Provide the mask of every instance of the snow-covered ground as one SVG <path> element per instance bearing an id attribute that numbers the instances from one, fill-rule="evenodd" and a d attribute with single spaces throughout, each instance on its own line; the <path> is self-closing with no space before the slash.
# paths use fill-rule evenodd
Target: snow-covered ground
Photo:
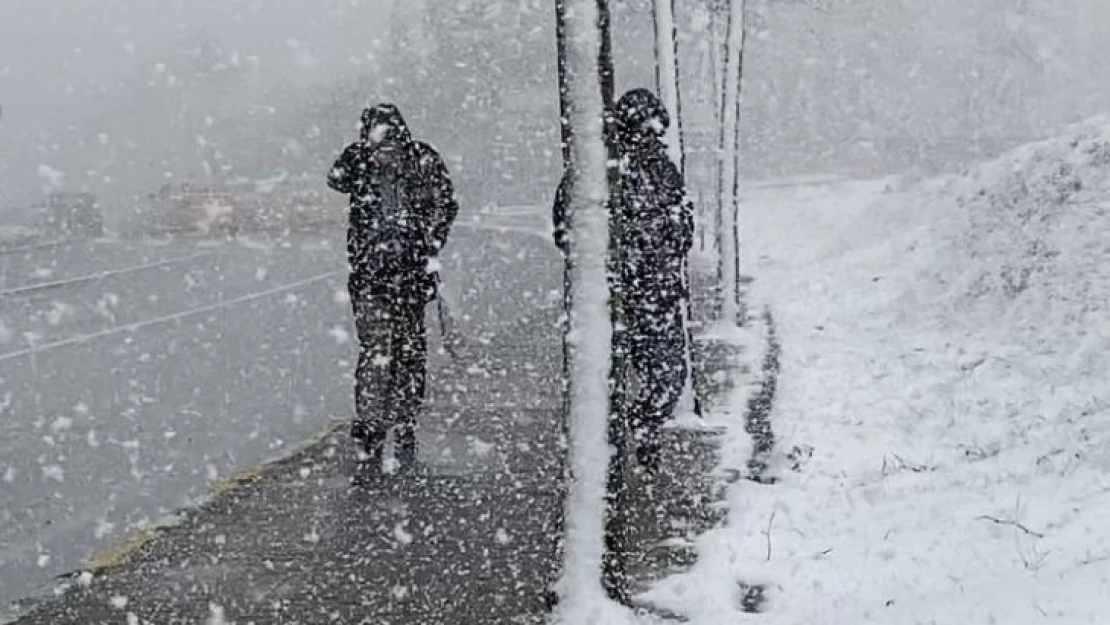
<path id="1" fill-rule="evenodd" d="M 1074 126 L 1056 139 L 1029 145 L 960 175 L 907 186 L 897 179 L 788 188 L 756 188 L 746 196 L 742 217 L 744 273 L 754 275 L 749 300 L 773 307 L 782 344 L 782 366 L 773 418 L 779 445 L 772 487 L 741 480 L 730 487 L 728 524 L 700 538 L 701 559 L 691 572 L 661 582 L 648 598 L 706 625 L 754 621 L 782 624 L 1110 623 L 1110 235 L 1110 117 Z M 740 583 L 768 585 L 766 615 L 740 615 Z M 742 466 L 746 435 L 739 427 L 724 466 Z M 750 388 L 740 390 L 732 412 L 740 411 Z M 786 455 L 797 447 L 798 467 Z"/>

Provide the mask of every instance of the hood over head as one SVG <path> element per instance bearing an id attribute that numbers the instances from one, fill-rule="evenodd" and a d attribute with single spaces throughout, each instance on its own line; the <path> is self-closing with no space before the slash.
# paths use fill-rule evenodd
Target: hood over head
<path id="1" fill-rule="evenodd" d="M 638 88 L 626 92 L 615 105 L 614 118 L 618 139 L 623 146 L 630 147 L 657 142 L 666 132 L 670 123 L 669 114 L 658 97 L 648 89 Z"/>
<path id="2" fill-rule="evenodd" d="M 395 105 L 388 103 L 381 103 L 365 109 L 362 113 L 359 126 L 361 139 L 365 142 L 374 145 L 389 142 L 397 142 L 405 144 L 411 142 L 411 134 L 399 110 Z"/>

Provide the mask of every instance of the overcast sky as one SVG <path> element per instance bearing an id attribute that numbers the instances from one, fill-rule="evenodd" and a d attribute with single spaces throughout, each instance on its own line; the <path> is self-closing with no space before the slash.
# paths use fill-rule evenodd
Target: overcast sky
<path id="1" fill-rule="evenodd" d="M 1110 29 L 1106 0 L 846 0 L 824 3 L 758 0 L 751 5 L 757 13 L 745 54 L 745 165 L 768 169 L 821 169 L 842 165 L 846 158 L 839 150 L 862 139 L 909 146 L 910 151 L 937 151 L 928 140 L 955 142 L 985 134 L 996 144 L 1024 141 L 1074 119 L 1105 110 L 1110 100 L 1110 46 L 1100 34 Z M 386 39 L 393 4 L 417 11 L 425 0 L 0 0 L 0 211 L 42 194 L 42 182 L 35 173 L 41 163 L 66 172 L 72 184 L 83 176 L 124 193 L 144 191 L 154 183 L 119 172 L 111 181 L 84 174 L 110 156 L 81 159 L 56 146 L 86 130 L 111 132 L 114 145 L 123 126 L 142 139 L 143 161 L 156 161 L 165 150 L 188 156 L 193 136 L 183 131 L 174 145 L 162 116 L 188 109 L 265 105 L 282 103 L 249 100 L 239 89 L 229 105 L 223 92 L 188 88 L 180 101 L 152 101 L 135 88 L 159 63 L 170 61 L 184 41 L 206 36 L 243 60 L 254 58 L 246 96 L 284 80 L 278 97 L 295 87 L 367 72 L 377 39 Z M 620 20 L 614 37 L 621 88 L 651 82 L 650 18 L 636 31 Z M 695 80 L 697 57 L 681 58 L 687 80 Z M 449 111 L 466 94 L 448 94 L 437 104 Z M 551 15 L 546 13 L 532 26 L 550 29 Z M 860 157 L 886 163 L 889 155 L 868 153 Z M 457 0 L 426 0 L 442 6 Z M 135 110 L 147 114 L 140 125 Z"/>
<path id="2" fill-rule="evenodd" d="M 51 98 L 64 98 L 67 87 L 73 87 L 77 96 L 87 97 L 81 87 L 98 86 L 131 75 L 138 65 L 155 63 L 176 42 L 204 30 L 244 56 L 257 55 L 268 74 L 290 73 L 290 64 L 300 59 L 312 59 L 314 78 L 326 78 L 357 70 L 354 60 L 362 58 L 373 48 L 372 41 L 387 29 L 389 0 L 5 0 L 0 3 L 0 92 L 7 107 L 29 107 L 44 113 L 64 103 L 51 103 Z"/>
<path id="3" fill-rule="evenodd" d="M 358 72 L 375 48 L 374 39 L 382 37 L 388 28 L 390 0 L 1 0 L 0 5 L 0 131 L 0 194 L 27 186 L 9 178 L 16 169 L 7 161 L 28 159 L 28 148 L 45 135 L 51 135 L 118 105 L 133 95 L 134 82 L 167 57 L 180 42 L 205 34 L 220 43 L 230 52 L 237 52 L 241 58 L 256 57 L 262 84 L 278 81 L 323 82 Z"/>

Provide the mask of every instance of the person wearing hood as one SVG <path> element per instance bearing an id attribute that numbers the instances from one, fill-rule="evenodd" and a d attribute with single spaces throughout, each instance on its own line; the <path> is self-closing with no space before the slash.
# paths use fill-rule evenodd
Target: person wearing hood
<path id="1" fill-rule="evenodd" d="M 615 134 L 620 160 L 620 191 L 609 204 L 612 244 L 619 252 L 610 264 L 610 289 L 619 290 L 624 304 L 623 328 L 614 328 L 623 335 L 621 353 L 614 356 L 627 358 L 635 379 L 632 394 L 624 404 L 636 443 L 638 462 L 649 472 L 658 471 L 661 425 L 673 416 L 688 373 L 685 352 L 687 338 L 684 315 L 688 295 L 683 266 L 693 243 L 693 206 L 687 201 L 684 180 L 676 164 L 669 158 L 663 138 L 671 121 L 668 112 L 655 94 L 646 89 L 633 89 L 624 94 L 614 106 L 612 130 Z M 556 194 L 553 213 L 554 240 L 566 260 L 569 253 L 569 239 L 573 234 L 566 221 L 570 172 L 565 172 Z"/>
<path id="2" fill-rule="evenodd" d="M 391 429 L 395 434 L 397 458 L 402 468 L 412 467 L 416 458 L 416 419 L 424 401 L 427 347 L 424 307 L 437 296 L 437 255 L 444 246 L 458 209 L 450 176 L 440 155 L 426 143 L 415 141 L 396 106 L 381 104 L 364 110 L 360 119 L 360 140 L 346 147 L 326 177 L 329 187 L 350 197 L 347 249 L 350 270 L 348 286 L 360 349 L 355 378 L 355 416 L 350 433 L 368 455 L 367 464 L 380 469 L 384 444 Z"/>

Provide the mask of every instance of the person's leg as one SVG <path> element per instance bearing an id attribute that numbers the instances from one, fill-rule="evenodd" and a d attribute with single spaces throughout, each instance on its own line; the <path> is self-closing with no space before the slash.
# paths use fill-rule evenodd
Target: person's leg
<path id="1" fill-rule="evenodd" d="M 416 420 L 423 404 L 426 388 L 426 369 L 427 347 L 424 305 L 418 305 L 399 312 L 392 327 L 393 339 L 394 383 L 393 387 L 398 461 L 404 467 L 412 466 L 416 459 Z"/>
<path id="2" fill-rule="evenodd" d="M 360 351 L 355 378 L 355 402 L 356 414 L 351 432 L 352 437 L 360 441 L 373 462 L 381 462 L 381 449 L 390 428 L 390 396 L 391 326 L 388 312 L 382 301 L 369 297 L 360 297 L 352 300 Z"/>
<path id="3" fill-rule="evenodd" d="M 673 417 L 674 411 L 680 399 L 686 374 L 685 343 L 684 330 L 677 311 L 668 311 L 668 314 L 655 316 L 640 326 L 632 358 L 637 376 L 638 388 L 632 410 L 632 424 L 637 443 L 637 455 L 641 464 L 651 471 L 657 470 L 661 445 L 660 429 L 665 422 Z"/>

